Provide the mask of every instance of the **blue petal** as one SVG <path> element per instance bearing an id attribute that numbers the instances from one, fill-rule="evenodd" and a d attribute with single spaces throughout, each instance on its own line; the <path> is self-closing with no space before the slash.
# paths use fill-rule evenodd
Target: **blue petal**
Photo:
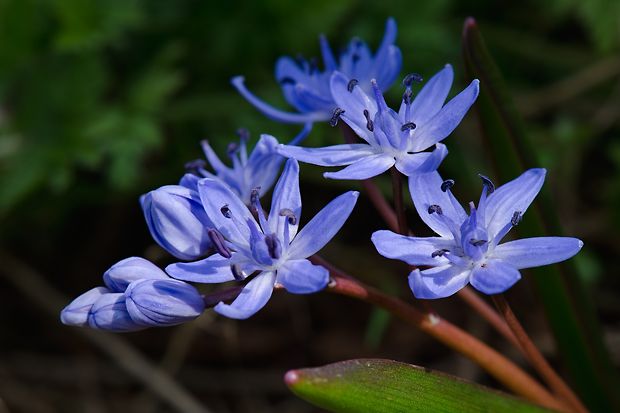
<path id="1" fill-rule="evenodd" d="M 493 239 L 498 232 L 508 223 L 510 222 L 514 212 L 519 212 L 523 215 L 540 190 L 544 182 L 546 170 L 541 168 L 527 170 L 517 178 L 497 188 L 487 199 L 485 215 L 485 223 L 490 239 Z"/>
<path id="2" fill-rule="evenodd" d="M 302 206 L 299 185 L 299 166 L 296 160 L 290 158 L 286 164 L 283 172 L 277 183 L 273 193 L 271 206 L 268 221 L 271 232 L 276 233 L 281 240 L 284 233 L 284 226 L 287 224 L 290 240 L 296 235 L 301 215 L 301 210 Z M 287 218 L 280 217 L 280 212 L 284 209 L 288 209 L 292 211 L 295 216 L 295 224 L 290 224 L 286 223 Z"/>
<path id="3" fill-rule="evenodd" d="M 409 276 L 409 285 L 415 297 L 419 299 L 435 299 L 444 298 L 453 295 L 467 285 L 470 277 L 471 270 L 451 265 L 444 265 L 446 266 L 436 267 L 421 271 L 417 269 L 411 272 Z"/>
<path id="4" fill-rule="evenodd" d="M 158 327 L 175 325 L 195 319 L 204 311 L 205 305 L 200 293 L 192 286 L 181 281 L 169 279 L 167 280 L 138 280 L 131 283 L 125 293 L 125 301 L 129 315 L 136 324 Z"/>
<path id="5" fill-rule="evenodd" d="M 277 148 L 277 152 L 286 157 L 293 158 L 299 161 L 321 166 L 337 166 L 348 165 L 375 153 L 372 147 L 366 144 L 344 144 L 329 146 L 321 148 L 309 148 L 285 145 L 280 144 Z"/>
<path id="6" fill-rule="evenodd" d="M 96 287 L 82 294 L 75 299 L 61 311 L 60 319 L 63 324 L 74 326 L 88 326 L 88 316 L 95 302 L 105 294 L 111 293 L 111 291 L 104 287 Z"/>
<path id="7" fill-rule="evenodd" d="M 320 111 L 326 112 L 328 113 L 334 111 L 335 105 L 330 92 L 328 90 L 326 94 L 316 93 L 320 91 L 298 82 L 292 88 L 290 92 L 295 107 L 299 108 L 301 112 L 306 113 Z"/>
<path id="8" fill-rule="evenodd" d="M 511 265 L 500 260 L 487 260 L 485 264 L 474 269 L 472 273 L 470 281 L 471 285 L 479 291 L 489 295 L 502 293 L 507 290 L 517 282 L 521 277 L 519 271 Z"/>
<path id="9" fill-rule="evenodd" d="M 168 185 L 148 193 L 142 199 L 142 207 L 147 225 L 153 238 L 160 246 L 179 259 L 192 260 L 204 255 L 211 246 L 207 233 L 207 229 L 211 224 L 201 205 L 198 193 L 185 187 L 177 185 Z"/>
<path id="10" fill-rule="evenodd" d="M 459 124 L 471 106 L 475 101 L 479 92 L 479 82 L 476 78 L 469 86 L 451 100 L 431 119 L 426 123 L 420 126 L 415 132 L 412 150 L 416 152 L 421 151 L 442 140 L 450 134 Z"/>
<path id="11" fill-rule="evenodd" d="M 223 163 L 212 148 L 207 139 L 201 141 L 201 145 L 206 158 L 211 167 L 215 172 L 219 176 L 223 179 L 231 179 L 231 172 L 230 168 Z"/>
<path id="12" fill-rule="evenodd" d="M 218 254 L 215 254 L 205 259 L 189 263 L 175 263 L 166 267 L 166 272 L 172 277 L 179 280 L 202 283 L 221 283 L 234 280 L 235 279 L 231 271 L 231 264 L 230 259 L 225 258 Z"/>
<path id="13" fill-rule="evenodd" d="M 304 125 L 304 126 L 300 132 L 289 142 L 288 141 L 288 145 L 299 145 L 309 134 L 312 131 L 313 123 L 309 122 Z"/>
<path id="14" fill-rule="evenodd" d="M 244 85 L 244 78 L 240 76 L 232 78 L 231 82 L 235 88 L 239 91 L 245 99 L 265 115 L 273 120 L 285 123 L 303 123 L 329 120 L 331 117 L 331 113 L 323 111 L 312 112 L 303 114 L 293 113 L 288 113 L 277 109 L 264 102 L 250 92 Z"/>
<path id="15" fill-rule="evenodd" d="M 431 152 L 424 152 L 411 154 L 407 154 L 399 159 L 396 163 L 396 168 L 405 175 L 410 177 L 417 174 L 424 174 L 436 171 L 449 152 L 444 144 L 437 143 L 435 149 Z"/>
<path id="16" fill-rule="evenodd" d="M 169 277 L 158 267 L 149 261 L 139 257 L 130 257 L 116 263 L 105 272 L 103 276 L 104 283 L 112 292 L 124 292 L 129 284 L 134 280 L 143 279 L 168 279 Z"/>
<path id="17" fill-rule="evenodd" d="M 438 172 L 434 172 L 426 174 L 420 175 L 415 175 L 409 178 L 409 189 L 416 209 L 421 219 L 434 231 L 443 237 L 451 239 L 454 231 L 459 232 L 459 226 L 467 217 L 467 215 L 462 207 L 455 198 L 450 191 L 444 192 L 441 189 L 442 179 Z M 430 205 L 439 205 L 445 216 L 457 226 L 452 228 L 436 213 L 429 214 L 428 209 Z"/>
<path id="18" fill-rule="evenodd" d="M 325 288 L 329 281 L 329 271 L 323 267 L 318 265 L 314 265 L 306 259 L 300 260 L 290 260 L 277 270 L 277 282 L 283 285 L 288 292 L 296 294 L 305 294 L 317 292 Z"/>
<path id="19" fill-rule="evenodd" d="M 261 197 L 271 189 L 278 175 L 281 165 L 285 158 L 276 152 L 276 148 L 279 144 L 276 138 L 270 135 L 262 134 L 258 142 L 254 148 L 248 159 L 245 173 L 242 173 L 236 177 L 240 182 L 240 186 L 243 186 L 242 197 L 242 201 L 249 206 L 251 199 L 251 191 L 255 188 L 260 187 L 259 194 Z M 249 182 L 245 180 L 249 178 Z"/>
<path id="20" fill-rule="evenodd" d="M 385 58 L 375 57 L 375 72 L 374 76 L 380 88 L 385 91 L 390 87 L 399 74 L 402 66 L 402 54 L 399 48 L 393 45 L 389 45 L 387 51 Z"/>
<path id="21" fill-rule="evenodd" d="M 214 307 L 215 312 L 227 317 L 237 319 L 246 319 L 253 315 L 266 305 L 272 294 L 273 288 L 276 278 L 276 274 L 270 271 L 260 273 L 245 286 L 239 295 L 230 305 L 221 302 Z"/>
<path id="22" fill-rule="evenodd" d="M 516 269 L 520 269 L 536 267 L 560 262 L 570 258 L 579 252 L 584 243 L 579 239 L 567 237 L 537 237 L 517 240 L 505 243 L 496 247 L 493 253 L 493 257 L 500 259 Z"/>
<path id="23" fill-rule="evenodd" d="M 253 219 L 251 213 L 239 197 L 231 191 L 231 189 L 221 181 L 209 178 L 205 178 L 199 182 L 198 189 L 203 206 L 214 227 L 222 233 L 225 238 L 232 242 L 241 246 L 247 246 L 249 241 L 250 233 L 246 223 L 248 219 Z M 228 207 L 231 214 L 231 218 L 226 218 L 221 211 L 224 206 Z"/>
<path id="24" fill-rule="evenodd" d="M 439 256 L 433 258 L 432 255 L 435 251 L 444 249 L 453 250 L 455 246 L 454 241 L 436 237 L 429 237 L 425 238 L 404 236 L 387 230 L 381 230 L 373 233 L 371 239 L 377 250 L 381 255 L 387 258 L 401 260 L 411 265 L 420 266 L 438 266 L 448 264 L 447 258 Z"/>
<path id="25" fill-rule="evenodd" d="M 337 71 L 332 74 L 330 81 L 330 87 L 333 98 L 337 106 L 345 111 L 341 117 L 353 130 L 356 134 L 369 143 L 374 143 L 375 141 L 373 134 L 367 127 L 367 121 L 364 115 L 364 110 L 368 111 L 370 119 L 374 119 L 377 109 L 376 101 L 367 95 L 359 84 L 349 91 L 349 86 L 350 78 Z"/>
<path id="26" fill-rule="evenodd" d="M 431 78 L 422 88 L 413 101 L 409 109 L 410 119 L 406 119 L 406 121 L 412 121 L 417 125 L 422 126 L 435 116 L 442 108 L 450 90 L 453 80 L 454 75 L 452 66 L 448 64 Z M 405 112 L 407 106 L 403 100 L 399 112 L 400 117 L 405 121 Z"/>
<path id="27" fill-rule="evenodd" d="M 100 329 L 115 332 L 125 332 L 141 330 L 146 326 L 135 323 L 128 313 L 125 301 L 125 297 L 124 293 L 111 293 L 102 295 L 93 305 L 88 317 L 88 323 L 91 328 Z"/>
<path id="28" fill-rule="evenodd" d="M 330 47 L 327 39 L 324 35 L 320 35 L 320 48 L 324 64 L 326 70 L 331 72 L 337 69 L 337 63 L 334 55 Z"/>
<path id="29" fill-rule="evenodd" d="M 292 241 L 289 251 L 289 255 L 290 259 L 301 259 L 306 258 L 316 253 L 327 244 L 340 229 L 351 213 L 356 203 L 360 193 L 356 191 L 349 191 L 334 199 L 317 214 L 312 219 L 298 234 Z"/>
<path id="30" fill-rule="evenodd" d="M 357 180 L 366 179 L 379 175 L 387 170 L 394 165 L 396 161 L 393 156 L 380 153 L 368 156 L 361 159 L 341 170 L 336 172 L 325 172 L 323 177 L 333 179 L 353 179 Z"/>

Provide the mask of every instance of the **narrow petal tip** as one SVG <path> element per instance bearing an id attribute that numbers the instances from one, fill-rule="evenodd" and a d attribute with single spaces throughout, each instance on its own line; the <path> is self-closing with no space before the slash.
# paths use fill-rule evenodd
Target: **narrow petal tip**
<path id="1" fill-rule="evenodd" d="M 285 384 L 289 387 L 292 387 L 299 383 L 300 378 L 300 375 L 299 375 L 297 370 L 289 370 L 284 376 L 284 380 Z"/>

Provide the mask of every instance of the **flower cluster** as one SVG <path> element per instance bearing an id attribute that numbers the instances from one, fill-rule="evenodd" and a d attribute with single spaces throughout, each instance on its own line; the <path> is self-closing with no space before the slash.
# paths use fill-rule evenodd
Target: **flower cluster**
<path id="1" fill-rule="evenodd" d="M 414 84 L 423 82 L 422 75 L 410 74 L 403 79 L 404 91 L 398 112 L 390 108 L 382 95 L 400 73 L 402 56 L 395 44 L 396 26 L 393 19 L 388 19 L 385 34 L 378 51 L 373 55 L 365 43 L 355 38 L 337 60 L 324 37 L 320 40 L 325 70 L 320 71 L 314 62 L 283 57 L 276 63 L 276 76 L 286 99 L 299 113 L 287 113 L 271 107 L 247 90 L 240 76 L 231 81 L 240 93 L 268 117 L 282 122 L 305 123 L 303 130 L 287 144 L 280 144 L 274 136 L 262 135 L 248 155 L 249 132 L 240 129 L 240 140 L 227 146 L 232 168 L 224 164 L 207 140 L 201 142 L 206 159 L 186 163 L 186 172 L 177 185 L 167 185 L 143 195 L 140 200 L 148 228 L 157 244 L 181 261 L 162 269 L 141 258 L 131 257 L 117 263 L 104 274 L 104 287 L 97 287 L 79 296 L 61 312 L 62 323 L 115 331 L 132 331 L 154 326 L 169 326 L 196 318 L 212 303 L 212 297 L 202 296 L 190 283 L 238 283 L 238 296 L 215 303 L 214 312 L 235 319 L 247 319 L 266 305 L 276 287 L 295 294 L 315 293 L 329 284 L 329 270 L 308 260 L 335 236 L 352 212 L 359 194 L 351 190 L 335 198 L 300 229 L 302 204 L 299 183 L 299 161 L 322 166 L 346 166 L 341 171 L 324 173 L 324 177 L 336 179 L 369 179 L 393 168 L 408 178 L 410 194 L 421 220 L 437 233 L 436 237 L 411 237 L 384 230 L 373 233 L 372 242 L 383 257 L 402 260 L 415 267 L 408 279 L 414 296 L 428 300 L 452 295 L 469 283 L 484 294 L 502 293 L 520 279 L 520 269 L 550 264 L 571 258 L 584 244 L 576 238 L 558 237 L 531 238 L 501 243 L 505 236 L 518 224 L 542 186 L 546 170 L 533 168 L 497 190 L 489 178 L 481 176 L 483 187 L 478 206 L 471 202 L 468 215 L 451 192 L 454 180 L 443 180 L 437 171 L 448 152 L 442 141 L 454 131 L 478 97 L 479 83 L 477 79 L 446 103 L 455 75 L 448 64 L 414 94 Z M 362 141 L 317 148 L 299 147 L 315 121 L 328 121 L 334 127 L 341 119 Z M 260 201 L 276 182 L 268 212 Z"/>

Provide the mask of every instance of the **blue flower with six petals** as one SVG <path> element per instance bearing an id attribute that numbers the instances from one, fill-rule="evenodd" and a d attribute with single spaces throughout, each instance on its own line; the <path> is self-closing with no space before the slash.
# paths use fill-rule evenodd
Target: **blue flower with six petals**
<path id="1" fill-rule="evenodd" d="M 334 71 L 339 71 L 365 85 L 372 79 L 376 79 L 381 86 L 386 89 L 391 85 L 399 74 L 402 62 L 401 52 L 394 44 L 397 30 L 395 20 L 391 18 L 387 20 L 385 34 L 380 46 L 374 56 L 367 45 L 359 39 L 353 39 L 337 61 L 325 37 L 320 36 L 320 44 L 325 70 L 319 71 L 314 61 L 281 57 L 276 64 L 275 74 L 287 102 L 297 109 L 300 113 L 288 113 L 275 108 L 255 96 L 244 86 L 244 77 L 239 76 L 232 78 L 232 84 L 242 95 L 247 100 L 265 115 L 274 120 L 286 123 L 304 123 L 329 120 L 337 106 L 330 89 L 330 78 Z"/>
<path id="2" fill-rule="evenodd" d="M 433 299 L 447 297 L 455 293 L 469 283 L 478 290 L 486 294 L 498 294 L 508 289 L 521 278 L 519 270 L 563 261 L 575 255 L 584 244 L 579 239 L 567 237 L 543 237 L 529 238 L 500 243 L 513 226 L 517 225 L 525 212 L 542 187 L 546 173 L 545 169 L 530 169 L 517 178 L 495 190 L 490 180 L 482 176 L 484 187 L 477 207 L 471 202 L 469 216 L 451 193 L 450 188 L 454 181 L 443 181 L 437 172 L 409 179 L 410 189 L 417 211 L 424 222 L 437 233 L 440 237 L 408 237 L 385 230 L 374 232 L 372 240 L 379 253 L 385 257 L 402 260 L 411 265 L 433 267 L 425 270 L 414 269 L 409 276 L 409 284 L 415 296 L 421 299 Z"/>
<path id="3" fill-rule="evenodd" d="M 444 105 L 453 80 L 453 69 L 447 64 L 442 70 L 432 77 L 414 99 L 411 87 L 416 75 L 408 75 L 405 79 L 406 90 L 398 113 L 387 106 L 377 81 L 371 80 L 373 93 L 370 95 L 360 87 L 360 83 L 339 72 L 332 74 L 331 89 L 338 108 L 334 115 L 343 119 L 365 143 L 340 144 L 321 148 L 308 148 L 286 145 L 278 145 L 277 152 L 300 161 L 322 166 L 349 166 L 337 172 L 325 172 L 324 177 L 335 179 L 365 179 L 381 174 L 393 166 L 407 176 L 435 171 L 448 153 L 447 148 L 439 142 L 447 137 L 458 125 L 478 96 L 479 84 L 477 78 L 464 90 Z M 431 152 L 425 151 L 434 145 L 435 149 Z"/>
<path id="4" fill-rule="evenodd" d="M 315 265 L 306 259 L 320 250 L 338 231 L 349 216 L 356 203 L 359 193 L 352 191 L 342 194 L 327 205 L 298 233 L 302 205 L 299 187 L 299 166 L 295 160 L 288 160 L 274 191 L 270 211 L 267 217 L 260 204 L 257 190 L 253 193 L 251 211 L 228 186 L 216 179 L 206 178 L 199 182 L 198 189 L 206 212 L 215 227 L 209 232 L 219 253 L 192 263 L 176 263 L 167 267 L 166 272 L 176 279 L 204 283 L 217 283 L 249 280 L 239 295 L 231 304 L 220 303 L 213 308 L 218 313 L 231 318 L 244 319 L 254 314 L 267 303 L 276 284 L 283 286 L 287 291 L 297 294 L 304 294 L 319 291 L 327 285 L 329 278 L 328 269 Z"/>

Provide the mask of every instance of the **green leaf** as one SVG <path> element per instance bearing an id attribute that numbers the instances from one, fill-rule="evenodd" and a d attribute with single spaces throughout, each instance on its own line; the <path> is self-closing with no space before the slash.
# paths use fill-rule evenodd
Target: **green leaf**
<path id="1" fill-rule="evenodd" d="M 374 359 L 359 359 L 335 363 L 321 367 L 288 371 L 285 377 L 286 384 L 298 396 L 315 405 L 333 412 L 350 413 L 373 413 L 456 412 L 547 412 L 548 410 L 494 390 L 442 373 L 421 367 L 388 360 Z"/>
<path id="2" fill-rule="evenodd" d="M 616 411 L 620 409 L 617 390 L 619 386 L 617 377 L 602 341 L 601 329 L 593 305 L 581 278 L 577 276 L 574 259 L 561 264 L 530 270 L 534 284 L 551 326 L 562 358 L 570 373 L 572 380 L 584 402 L 594 411 Z M 476 106 L 489 157 L 493 160 L 497 176 L 503 182 L 513 179 L 526 169 L 540 166 L 535 146 L 529 139 L 499 70 L 489 53 L 476 23 L 473 19 L 467 19 L 463 34 L 463 50 L 466 69 L 471 78 L 480 78 L 481 90 Z M 548 190 L 544 186 L 534 206 L 528 213 L 518 228 L 519 234 L 525 236 L 562 235 L 562 230 Z"/>

